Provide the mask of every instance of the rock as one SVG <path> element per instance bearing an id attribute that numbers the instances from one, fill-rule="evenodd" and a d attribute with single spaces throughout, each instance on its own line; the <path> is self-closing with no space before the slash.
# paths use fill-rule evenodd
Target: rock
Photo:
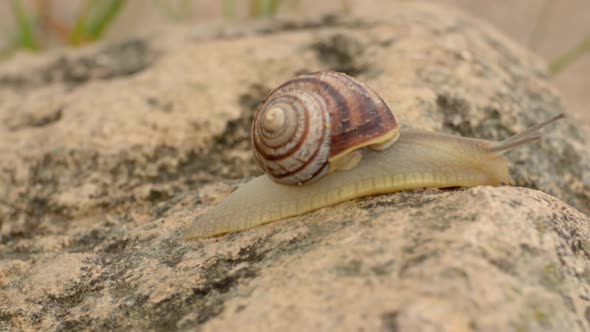
<path id="1" fill-rule="evenodd" d="M 543 142 L 509 153 L 512 174 L 522 188 L 510 187 L 414 191 L 356 200 L 300 217 L 213 239 L 179 242 L 179 231 L 224 197 L 244 179 L 258 174 L 248 146 L 249 124 L 257 103 L 274 87 L 299 73 L 328 69 L 350 72 L 380 93 L 404 125 L 499 141 L 562 110 L 557 92 L 547 80 L 543 63 L 481 22 L 431 5 L 393 4 L 377 13 L 361 13 L 359 17 L 283 20 L 240 28 L 194 28 L 74 51 L 60 51 L 35 58 L 18 57 L 0 65 L 0 329 L 37 330 L 106 329 L 219 329 L 424 330 L 590 330 L 590 219 L 590 156 L 586 134 L 567 121 L 554 125 Z"/>
<path id="2" fill-rule="evenodd" d="M 277 222 L 245 232 L 201 241 L 177 242 L 171 234 L 193 217 L 186 207 L 194 202 L 179 201 L 162 219 L 127 228 L 122 221 L 77 234 L 88 242 L 87 247 L 71 247 L 43 253 L 14 255 L 2 260 L 2 318 L 5 325 L 24 329 L 65 330 L 85 328 L 96 329 L 184 329 L 202 325 L 203 330 L 395 330 L 495 331 L 502 330 L 573 331 L 587 329 L 590 293 L 590 219 L 556 198 L 531 189 L 478 187 L 469 189 L 415 191 L 356 200 L 298 218 Z"/>

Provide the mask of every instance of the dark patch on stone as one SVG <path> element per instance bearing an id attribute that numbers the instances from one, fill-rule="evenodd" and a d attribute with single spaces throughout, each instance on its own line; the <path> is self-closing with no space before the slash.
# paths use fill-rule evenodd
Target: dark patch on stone
<path id="1" fill-rule="evenodd" d="M 253 119 L 255 113 L 265 96 L 271 92 L 271 89 L 259 84 L 253 84 L 249 89 L 249 91 L 239 96 L 239 104 L 242 110 L 242 114 L 238 119 L 228 121 L 226 128 L 223 133 L 215 137 L 214 144 L 227 148 L 250 149 L 250 129 Z"/>
<path id="2" fill-rule="evenodd" d="M 369 199 L 360 199 L 359 202 L 358 208 L 359 208 L 370 211 L 374 211 L 378 208 L 383 208 L 395 206 L 398 202 L 394 200 L 393 201 L 389 200 L 373 199 L 367 198 Z"/>
<path id="3" fill-rule="evenodd" d="M 392 260 L 387 261 L 387 262 L 375 265 L 370 268 L 370 269 L 375 275 L 380 276 L 387 276 L 391 275 L 391 273 L 395 271 L 395 262 L 396 261 Z"/>
<path id="4" fill-rule="evenodd" d="M 320 39 L 311 45 L 311 49 L 316 52 L 317 59 L 328 69 L 345 73 L 352 76 L 356 76 L 368 71 L 370 66 L 366 59 L 365 52 L 367 46 L 351 36 L 343 34 L 334 34 Z"/>
<path id="5" fill-rule="evenodd" d="M 126 243 L 128 239 L 120 238 L 123 233 L 123 226 L 128 223 L 133 222 L 133 220 L 125 216 L 117 216 L 93 225 L 92 228 L 83 230 L 79 234 L 73 235 L 74 243 L 70 248 L 78 248 L 78 251 L 93 251 L 114 253 L 119 250 L 106 250 L 106 248 L 114 249 L 115 246 L 119 249 L 123 249 L 125 245 L 114 245 L 113 243 L 121 242 Z"/>
<path id="6" fill-rule="evenodd" d="M 16 89 L 26 89 L 35 88 L 54 83 L 61 82 L 71 86 L 79 85 L 91 80 L 104 80 L 136 74 L 151 65 L 155 59 L 155 53 L 150 48 L 149 43 L 143 40 L 135 39 L 107 45 L 95 54 L 87 56 L 69 56 L 63 55 L 42 68 L 34 68 L 27 72 L 12 76 L 6 75 L 0 77 L 0 88 L 5 87 Z"/>
<path id="7" fill-rule="evenodd" d="M 241 250 L 235 258 L 219 258 L 211 265 L 205 268 L 201 273 L 205 278 L 204 284 L 191 292 L 177 293 L 162 301 L 152 305 L 148 304 L 146 297 L 135 295 L 135 290 L 126 283 L 121 281 L 121 274 L 134 268 L 130 264 L 133 253 L 128 252 L 121 257 L 121 265 L 110 263 L 108 276 L 103 277 L 116 283 L 118 287 L 111 287 L 112 293 L 113 298 L 122 298 L 124 304 L 119 309 L 119 317 L 145 317 L 145 319 L 135 320 L 124 319 L 127 325 L 118 328 L 133 328 L 167 330 L 192 327 L 196 324 L 202 324 L 223 312 L 225 298 L 223 294 L 227 293 L 236 285 L 248 279 L 254 278 L 258 272 L 258 268 L 252 265 L 263 260 L 268 250 L 260 248 L 265 241 L 264 239 Z M 154 252 L 155 257 L 165 258 L 162 262 L 169 266 L 175 266 L 189 248 L 172 241 L 165 240 Z M 184 321 L 178 326 L 180 319 L 190 312 L 197 312 L 197 319 Z M 116 257 L 110 257 L 111 262 L 119 262 Z M 239 263 L 248 263 L 240 268 L 236 269 Z M 100 323 L 105 325 L 111 319 Z"/>
<path id="8" fill-rule="evenodd" d="M 59 319 L 67 317 L 70 309 L 78 305 L 83 301 L 85 297 L 92 296 L 104 286 L 97 284 L 84 284 L 84 280 L 88 277 L 83 276 L 80 280 L 80 282 L 70 285 L 58 296 L 51 294 L 44 300 L 44 308 L 42 312 L 49 314 Z"/>
<path id="9" fill-rule="evenodd" d="M 452 132 L 458 133 L 467 137 L 474 137 L 475 134 L 471 125 L 470 121 L 466 119 L 469 113 L 470 104 L 467 100 L 445 94 L 438 94 L 436 101 L 439 112 L 443 113 L 444 119 L 443 125 Z"/>
<path id="10" fill-rule="evenodd" d="M 271 20 L 256 24 L 251 28 L 246 28 L 242 27 L 238 29 L 232 28 L 219 28 L 212 31 L 204 31 L 196 30 L 194 34 L 190 37 L 190 41 L 199 42 L 210 40 L 229 40 L 238 39 L 254 35 L 269 35 L 300 31 L 314 30 L 324 28 L 340 28 L 355 29 L 370 28 L 380 23 L 374 22 L 368 22 L 348 15 L 344 15 L 337 13 L 328 13 L 318 18 L 300 19 L 302 18 L 292 19 Z"/>
<path id="11" fill-rule="evenodd" d="M 549 224 L 552 230 L 567 244 L 567 248 L 575 255 L 582 255 L 587 258 L 590 258 L 590 245 L 587 238 L 577 232 L 576 227 L 563 227 L 566 225 L 573 225 L 577 222 L 574 217 L 567 214 L 560 214 L 558 217 L 557 212 L 551 219 L 553 222 Z"/>
<path id="12" fill-rule="evenodd" d="M 62 117 L 62 108 L 59 108 L 45 116 L 40 117 L 35 119 L 31 122 L 31 126 L 36 127 L 41 127 L 59 121 Z"/>
<path id="13" fill-rule="evenodd" d="M 112 237 L 107 240 L 103 241 L 98 247 L 97 245 L 97 251 L 103 253 L 111 253 L 111 254 L 120 252 L 124 250 L 127 246 L 129 243 L 129 239 L 115 237 L 111 236 Z"/>
<path id="14" fill-rule="evenodd" d="M 429 251 L 420 253 L 414 254 L 409 255 L 404 261 L 401 265 L 399 271 L 400 276 L 403 276 L 411 268 L 417 265 L 419 265 L 428 260 L 436 257 L 440 256 L 440 252 Z M 418 244 L 415 244 L 411 247 L 404 247 L 404 251 L 408 252 L 413 251 Z M 424 251 L 423 249 L 420 250 Z"/>
<path id="15" fill-rule="evenodd" d="M 22 232 L 20 228 L 14 228 L 9 235 L 24 238 L 30 238 L 44 230 L 38 228 L 42 220 L 51 220 L 53 225 L 67 226 L 66 220 L 70 220 L 70 212 L 65 208 L 56 204 L 50 199 L 54 194 L 62 190 L 61 186 L 64 182 L 74 186 L 81 184 L 84 177 L 78 177 L 85 172 L 90 172 L 96 168 L 95 160 L 92 155 L 84 154 L 79 155 L 75 152 L 55 151 L 45 155 L 30 168 L 26 189 L 12 202 L 11 207 L 5 215 L 0 214 L 0 224 L 2 219 L 11 220 L 17 220 L 23 217 L 25 221 Z M 69 169 L 73 165 L 80 168 L 76 170 Z M 15 182 L 10 185 L 17 186 L 24 184 Z"/>
<path id="16" fill-rule="evenodd" d="M 486 253 L 482 253 L 482 256 L 491 264 L 500 270 L 504 272 L 509 275 L 514 275 L 515 273 L 515 262 L 510 260 L 508 257 L 491 257 Z"/>
<path id="17" fill-rule="evenodd" d="M 353 28 L 366 28 L 376 25 L 373 23 L 365 22 L 359 19 L 352 18 L 336 13 L 329 13 L 324 15 L 323 15 L 318 19 L 311 19 L 303 20 L 299 19 L 293 20 L 279 20 L 268 23 L 256 29 L 256 33 L 261 34 L 272 34 L 295 31 L 314 30 L 314 29 L 330 27 Z"/>
<path id="18" fill-rule="evenodd" d="M 379 210 L 379 208 L 395 208 L 399 207 L 408 208 L 415 208 L 418 214 L 420 208 L 426 207 L 437 201 L 437 196 L 441 195 L 449 191 L 461 191 L 466 189 L 462 188 L 454 188 L 450 189 L 427 190 L 422 189 L 410 190 L 375 196 L 370 196 L 366 198 L 362 198 L 358 200 L 357 207 L 365 210 L 374 212 Z"/>
<path id="19" fill-rule="evenodd" d="M 108 236 L 110 230 L 103 228 L 94 228 L 82 233 L 76 240 L 76 244 L 71 247 L 76 249 L 72 251 L 78 251 L 82 252 L 93 248 L 103 242 Z"/>
<path id="20" fill-rule="evenodd" d="M 351 260 L 332 267 L 332 272 L 339 276 L 352 277 L 356 277 L 362 275 L 362 261 L 354 259 L 356 260 Z"/>
<path id="21" fill-rule="evenodd" d="M 81 330 L 86 329 L 90 326 L 91 326 L 91 321 L 87 319 L 84 319 L 80 320 L 66 320 L 61 323 L 57 328 L 57 331 L 77 331 Z"/>
<path id="22" fill-rule="evenodd" d="M 170 193 L 166 191 L 155 188 L 150 188 L 148 194 L 146 198 L 146 200 L 153 202 L 165 201 L 169 199 L 170 197 Z"/>
<path id="23" fill-rule="evenodd" d="M 403 203 L 398 197 L 395 197 L 399 195 L 404 195 L 404 193 L 394 193 L 388 194 L 387 198 L 384 197 L 384 195 L 374 196 L 370 196 L 366 198 L 362 198 L 358 200 L 358 208 L 370 211 L 374 211 L 380 208 L 385 208 L 398 206 L 398 204 L 403 204 L 409 202 L 405 199 Z"/>
<path id="24" fill-rule="evenodd" d="M 188 248 L 179 244 L 178 242 L 170 240 L 164 240 L 160 244 L 157 256 L 160 261 L 164 264 L 172 268 L 174 268 L 177 264 L 181 262 L 184 255 L 188 250 Z"/>
<path id="25" fill-rule="evenodd" d="M 381 315 L 381 319 L 384 331 L 391 332 L 399 332 L 399 326 L 398 319 L 399 313 L 396 311 L 389 311 L 391 312 L 386 312 Z"/>
<path id="26" fill-rule="evenodd" d="M 147 97 L 145 101 L 147 105 L 148 105 L 156 110 L 157 110 L 161 111 L 165 113 L 169 113 L 173 111 L 174 107 L 173 103 L 169 101 L 163 101 L 155 97 Z"/>
<path id="27" fill-rule="evenodd" d="M 46 126 L 61 120 L 63 111 L 63 107 L 59 107 L 49 111 L 40 114 L 34 113 L 22 112 L 14 115 L 14 118 L 7 121 L 7 126 L 9 130 L 14 131 L 20 130 L 24 128 L 36 128 Z"/>
<path id="28" fill-rule="evenodd" d="M 252 265 L 264 259 L 268 249 L 261 249 L 261 244 L 266 240 L 263 240 L 241 249 L 236 258 L 220 258 L 212 265 L 206 268 L 202 273 L 206 280 L 200 288 L 194 288 L 190 294 L 177 295 L 158 304 L 154 307 L 152 315 L 159 318 L 150 322 L 148 326 L 152 328 L 163 329 L 178 328 L 175 324 L 187 313 L 193 311 L 199 312 L 195 321 L 185 322 L 186 327 L 196 324 L 202 324 L 222 313 L 224 308 L 224 299 L 221 295 L 229 291 L 238 284 L 258 276 L 258 268 Z M 235 267 L 241 263 L 249 263 L 236 271 Z"/>
<path id="29" fill-rule="evenodd" d="M 257 275 L 257 271 L 253 270 L 254 269 L 248 267 L 244 267 L 237 272 L 231 275 L 217 275 L 216 272 L 214 277 L 208 278 L 208 281 L 204 287 L 196 289 L 193 289 L 193 294 L 202 297 L 210 295 L 212 292 L 221 293 L 226 293 L 228 290 L 236 285 L 239 279 L 244 278 L 251 279 Z"/>
<path id="30" fill-rule="evenodd" d="M 452 95 L 447 93 L 440 93 L 437 97 L 436 103 L 439 111 L 443 116 L 443 127 L 448 131 L 465 137 L 469 137 L 481 139 L 498 140 L 511 136 L 515 134 L 503 126 L 501 120 L 501 115 L 499 111 L 490 107 L 483 110 L 487 117 L 475 127 L 470 119 L 470 115 L 473 107 L 469 101 L 461 97 Z M 494 131 L 490 130 L 494 127 Z"/>
<path id="31" fill-rule="evenodd" d="M 2 308 L 0 308 L 0 329 L 4 329 L 9 330 L 8 327 L 13 325 L 12 319 L 13 315 Z"/>
<path id="32" fill-rule="evenodd" d="M 467 274 L 463 269 L 455 267 L 450 267 L 448 268 L 447 268 L 441 272 L 441 276 L 450 279 L 460 279 L 466 281 L 470 280 Z"/>
<path id="33" fill-rule="evenodd" d="M 231 151 L 250 151 L 250 127 L 255 112 L 262 99 L 271 91 L 267 87 L 256 84 L 251 86 L 248 92 L 240 96 L 239 103 L 243 113 L 238 119 L 228 121 L 226 128 L 222 133 L 214 137 L 211 145 L 204 151 L 192 152 L 182 159 L 177 168 L 170 172 L 163 170 L 159 173 L 159 178 L 155 182 L 168 182 L 183 178 L 188 186 L 198 185 L 223 180 L 241 179 L 253 176 L 261 173 L 255 164 L 253 156 L 249 153 L 246 160 L 232 156 Z"/>
<path id="34" fill-rule="evenodd" d="M 337 232 L 337 231 L 356 224 L 355 220 L 345 217 L 337 222 L 325 223 L 327 222 L 315 222 L 311 221 L 307 223 L 307 227 L 309 227 L 310 231 L 313 235 L 314 239 L 315 238 L 323 236 Z M 311 212 L 314 213 L 322 213 L 320 212 Z M 308 241 L 312 241 L 309 238 Z"/>
<path id="35" fill-rule="evenodd" d="M 522 244 L 521 243 L 520 248 L 523 254 L 532 256 L 541 255 L 542 255 L 542 251 L 535 247 L 533 247 L 527 244 Z"/>

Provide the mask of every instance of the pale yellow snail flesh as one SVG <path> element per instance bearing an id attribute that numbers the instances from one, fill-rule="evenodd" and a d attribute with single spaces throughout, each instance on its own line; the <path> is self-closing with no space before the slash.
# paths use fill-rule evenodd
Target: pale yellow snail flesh
<path id="1" fill-rule="evenodd" d="M 209 237 L 225 233 L 243 230 L 274 221 L 307 213 L 325 207 L 356 198 L 411 189 L 427 188 L 468 187 L 483 185 L 513 184 L 503 152 L 541 138 L 540 129 L 565 116 L 561 114 L 503 141 L 496 142 L 429 132 L 412 129 L 403 129 L 397 142 L 383 151 L 363 151 L 363 157 L 355 167 L 347 171 L 334 172 L 314 182 L 301 186 L 292 186 L 275 183 L 266 176 L 260 176 L 241 186 L 215 207 L 207 211 L 183 232 L 183 237 L 187 239 Z"/>

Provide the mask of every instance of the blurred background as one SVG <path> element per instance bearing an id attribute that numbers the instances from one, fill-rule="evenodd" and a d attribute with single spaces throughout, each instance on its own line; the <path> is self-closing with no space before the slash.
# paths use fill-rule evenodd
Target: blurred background
<path id="1" fill-rule="evenodd" d="M 333 13 L 349 14 L 372 7 L 377 8 L 384 1 L 426 2 L 423 0 L 198 0 L 11 0 L 0 2 L 0 63 L 21 51 L 41 52 L 56 47 L 78 47 L 101 39 L 112 40 L 144 33 L 148 30 L 163 28 L 171 25 L 204 24 L 211 22 L 234 24 L 254 20 L 270 19 L 277 16 L 293 16 L 310 17 Z M 547 61 L 551 78 L 561 91 L 564 103 L 568 111 L 590 128 L 590 91 L 587 80 L 590 75 L 590 0 L 570 0 L 566 1 L 548 0 L 438 0 L 439 4 L 457 7 L 489 22 L 513 39 L 539 55 Z"/>

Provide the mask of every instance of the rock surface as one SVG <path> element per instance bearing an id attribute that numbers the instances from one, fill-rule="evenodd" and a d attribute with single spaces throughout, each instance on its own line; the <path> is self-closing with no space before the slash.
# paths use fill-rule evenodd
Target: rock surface
<path id="1" fill-rule="evenodd" d="M 0 329 L 48 330 L 95 329 L 264 329 L 497 331 L 502 330 L 590 330 L 590 219 L 590 162 L 587 135 L 566 121 L 554 126 L 543 141 L 508 154 L 516 184 L 533 189 L 507 187 L 414 191 L 351 201 L 301 217 L 218 238 L 186 242 L 177 240 L 180 230 L 229 193 L 245 177 L 258 174 L 248 148 L 248 126 L 257 103 L 272 88 L 299 73 L 328 69 L 343 71 L 360 78 L 381 94 L 403 125 L 489 139 L 502 139 L 561 111 L 558 93 L 547 81 L 543 63 L 479 21 L 429 5 L 404 4 L 350 18 L 328 17 L 314 21 L 287 20 L 240 28 L 213 28 L 163 32 L 155 36 L 73 51 L 61 51 L 36 58 L 19 57 L 0 67 Z"/>

